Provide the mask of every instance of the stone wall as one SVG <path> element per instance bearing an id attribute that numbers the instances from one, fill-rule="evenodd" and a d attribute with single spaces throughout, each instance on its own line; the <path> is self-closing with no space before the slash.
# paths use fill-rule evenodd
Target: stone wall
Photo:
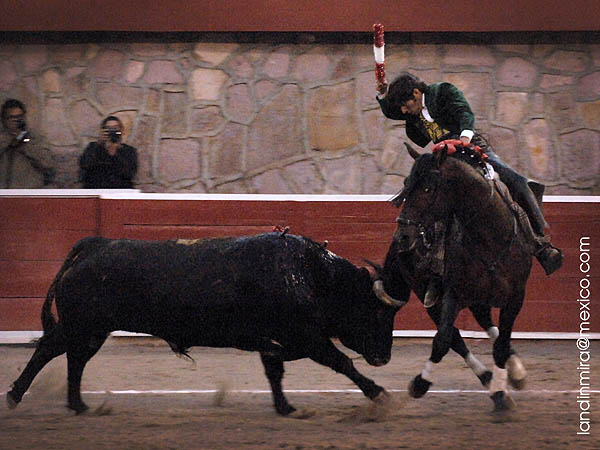
<path id="1" fill-rule="evenodd" d="M 13 96 L 27 103 L 30 126 L 45 140 L 57 163 L 60 187 L 77 187 L 77 160 L 86 144 L 97 136 L 100 120 L 108 114 L 117 114 L 126 126 L 126 141 L 138 148 L 140 161 L 138 188 L 148 192 L 355 194 L 392 194 L 400 188 L 412 162 L 402 143 L 406 138 L 402 123 L 384 119 L 375 100 L 372 46 L 351 44 L 173 43 L 102 43 L 58 45 L 0 45 L 0 101 Z M 392 44 L 385 46 L 388 77 L 407 69 L 429 82 L 450 81 L 463 90 L 476 114 L 478 127 L 505 160 L 525 174 L 547 183 L 548 195 L 600 195 L 600 44 L 570 44 L 476 45 Z"/>

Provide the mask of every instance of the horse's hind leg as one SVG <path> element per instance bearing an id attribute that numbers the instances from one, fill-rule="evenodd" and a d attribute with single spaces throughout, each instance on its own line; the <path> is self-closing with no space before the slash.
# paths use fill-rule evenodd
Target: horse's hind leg
<path id="1" fill-rule="evenodd" d="M 509 377 L 509 371 L 511 372 L 510 377 L 514 380 L 510 383 L 522 388 L 525 382 L 526 372 L 516 354 L 511 354 L 511 348 L 510 341 L 514 322 L 520 310 L 522 303 L 522 298 L 514 302 L 509 302 L 508 306 L 502 308 L 500 314 L 499 335 L 494 344 L 493 353 L 495 364 L 492 381 L 490 385 L 490 393 L 491 397 L 494 402 L 494 411 L 500 411 L 512 408 L 515 405 L 508 395 L 507 386 L 507 381 Z"/>
<path id="2" fill-rule="evenodd" d="M 108 336 L 108 333 L 100 333 L 84 337 L 79 335 L 77 339 L 72 339 L 68 347 L 67 352 L 68 382 L 68 408 L 72 409 L 78 414 L 84 412 L 89 408 L 83 401 L 81 397 L 81 379 L 84 368 L 87 363 L 97 352 L 103 344 Z"/>
<path id="3" fill-rule="evenodd" d="M 474 305 L 469 307 L 469 308 L 480 327 L 488 333 L 488 337 L 492 340 L 492 344 L 494 343 L 499 334 L 499 330 L 494 324 L 491 318 L 491 307 L 482 305 Z"/>
<path id="4" fill-rule="evenodd" d="M 7 394 L 7 404 L 10 409 L 14 409 L 18 404 L 36 376 L 50 360 L 66 352 L 66 342 L 62 327 L 59 323 L 54 329 L 47 334 L 43 335 L 38 342 L 34 353 L 27 365 L 17 380 L 13 383 L 12 388 Z"/>
<path id="5" fill-rule="evenodd" d="M 509 357 L 506 363 L 506 368 L 508 372 L 508 381 L 515 389 L 520 390 L 525 387 L 526 370 L 511 344 L 509 341 Z M 493 345 L 500 334 L 498 328 L 493 325 L 491 318 L 491 308 L 487 306 L 475 306 L 477 307 L 470 308 L 479 325 L 486 331 L 492 342 Z"/>

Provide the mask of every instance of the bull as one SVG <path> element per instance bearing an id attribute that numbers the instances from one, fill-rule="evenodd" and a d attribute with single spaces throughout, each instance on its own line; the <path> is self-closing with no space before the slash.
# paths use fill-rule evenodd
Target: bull
<path id="1" fill-rule="evenodd" d="M 375 282 L 367 269 L 358 267 L 305 237 L 273 232 L 256 236 L 194 240 L 150 241 L 88 237 L 74 245 L 51 285 L 42 308 L 43 334 L 30 361 L 7 394 L 9 408 L 16 407 L 40 370 L 52 359 L 66 352 L 68 377 L 68 407 L 79 414 L 88 409 L 81 396 L 81 379 L 85 365 L 98 351 L 112 331 L 119 330 L 149 334 L 164 339 L 176 353 L 186 354 L 192 346 L 226 347 L 259 352 L 271 388 L 275 410 L 283 416 L 295 411 L 282 392 L 284 361 L 308 358 L 349 377 L 370 400 L 385 399 L 386 391 L 372 380 L 358 372 L 349 358 L 334 345 L 331 338 L 338 338 L 343 345 L 362 355 L 371 366 L 382 366 L 390 360 L 394 314 L 408 300 L 409 288 L 398 290 L 405 298 L 397 301 L 381 291 L 382 281 Z M 50 309 L 54 301 L 56 305 L 58 322 Z"/>

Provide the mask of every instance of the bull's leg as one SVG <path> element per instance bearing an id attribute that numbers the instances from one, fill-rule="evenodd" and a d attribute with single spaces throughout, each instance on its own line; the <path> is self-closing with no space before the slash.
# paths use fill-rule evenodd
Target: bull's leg
<path id="1" fill-rule="evenodd" d="M 464 359 L 466 363 L 472 370 L 484 386 L 487 388 L 492 377 L 492 372 L 482 363 L 472 353 L 468 348 L 458 329 L 453 326 L 452 329 L 452 336 L 451 349 L 460 355 Z M 429 308 L 427 310 L 430 316 L 436 325 L 439 325 L 440 319 L 441 308 Z"/>
<path id="2" fill-rule="evenodd" d="M 68 384 L 68 408 L 72 409 L 78 414 L 85 412 L 89 408 L 83 401 L 81 397 L 81 379 L 84 368 L 87 363 L 97 352 L 103 344 L 108 336 L 108 334 L 98 334 L 85 338 L 77 339 L 77 343 L 69 346 L 67 350 Z"/>
<path id="3" fill-rule="evenodd" d="M 266 338 L 260 339 L 244 337 L 236 342 L 235 347 L 247 351 L 259 351 L 264 368 L 271 387 L 274 404 L 277 413 L 284 416 L 292 413 L 297 410 L 289 404 L 283 393 L 282 387 L 282 383 L 284 372 L 284 361 L 288 360 L 293 360 L 305 357 L 305 355 L 295 354 L 289 352 L 281 345 Z"/>
<path id="4" fill-rule="evenodd" d="M 494 403 L 494 411 L 497 412 L 506 410 L 513 407 L 514 403 L 508 394 L 507 387 L 508 371 L 506 367 L 508 361 L 511 356 L 511 348 L 510 341 L 513 325 L 522 305 L 522 298 L 508 303 L 508 305 L 501 309 L 500 315 L 499 334 L 494 344 L 493 353 L 495 364 L 492 381 L 490 384 L 490 395 Z M 513 376 L 520 377 L 523 384 L 526 374 L 519 360 L 519 371 Z"/>
<path id="5" fill-rule="evenodd" d="M 11 409 L 15 408 L 22 399 L 23 396 L 30 386 L 35 377 L 49 361 L 62 354 L 66 351 L 66 345 L 64 336 L 62 332 L 62 327 L 59 323 L 52 331 L 45 335 L 38 341 L 36 349 L 33 355 L 24 370 L 19 377 L 13 384 L 12 389 L 8 392 L 6 398 L 8 407 Z"/>
<path id="6" fill-rule="evenodd" d="M 413 379 L 409 384 L 408 390 L 410 395 L 414 398 L 420 398 L 427 392 L 432 383 L 432 373 L 434 366 L 439 363 L 448 352 L 454 339 L 454 322 L 458 313 L 455 297 L 447 291 L 443 295 L 437 332 L 433 340 L 432 351 L 431 355 L 422 372 Z"/>
<path id="7" fill-rule="evenodd" d="M 260 354 L 265 370 L 266 375 L 269 381 L 271 387 L 274 404 L 276 411 L 281 415 L 288 415 L 297 410 L 289 404 L 282 391 L 282 382 L 284 371 L 283 358 L 279 352 L 265 352 L 261 351 Z"/>
<path id="8" fill-rule="evenodd" d="M 384 388 L 378 385 L 372 380 L 364 376 L 356 370 L 351 360 L 346 355 L 336 348 L 328 338 L 308 346 L 311 350 L 308 356 L 314 361 L 322 365 L 329 367 L 337 372 L 345 375 L 355 383 L 359 387 L 366 397 L 374 401 L 380 399 L 385 392 Z M 306 336 L 305 342 L 314 341 L 314 337 L 310 336 Z"/>

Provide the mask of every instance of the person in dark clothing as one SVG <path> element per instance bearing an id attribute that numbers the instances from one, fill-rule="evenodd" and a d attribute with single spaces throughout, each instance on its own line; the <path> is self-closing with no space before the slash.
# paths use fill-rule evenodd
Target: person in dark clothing
<path id="1" fill-rule="evenodd" d="M 28 128 L 26 118 L 26 107 L 21 101 L 14 99 L 8 99 L 3 103 L 0 111 L 2 125 L 0 129 L 0 189 L 31 189 L 55 187 L 55 179 L 56 171 L 53 167 L 55 163 L 54 155 Z"/>
<path id="2" fill-rule="evenodd" d="M 137 172 L 138 163 L 137 150 L 133 147 L 121 142 L 123 127 L 122 122 L 115 116 L 108 116 L 101 123 L 100 139 L 96 142 L 90 142 L 80 158 L 80 180 L 85 188 L 101 189 L 112 188 L 128 189 L 134 187 L 133 180 Z"/>
<path id="3" fill-rule="evenodd" d="M 562 266 L 562 252 L 553 246 L 545 232 L 548 225 L 544 218 L 540 205 L 543 193 L 544 186 L 523 176 L 508 165 L 496 154 L 483 137 L 478 134 L 475 128 L 475 117 L 464 95 L 455 85 L 445 82 L 428 85 L 412 74 L 405 72 L 396 77 L 389 86 L 385 82 L 377 84 L 377 99 L 384 115 L 390 119 L 406 121 L 406 135 L 419 146 L 424 147 L 430 142 L 437 143 L 447 139 L 460 139 L 464 145 L 478 145 L 488 157 L 487 161 L 498 174 L 500 178 L 507 186 L 514 199 L 525 211 L 537 236 L 535 255 L 548 275 Z"/>

